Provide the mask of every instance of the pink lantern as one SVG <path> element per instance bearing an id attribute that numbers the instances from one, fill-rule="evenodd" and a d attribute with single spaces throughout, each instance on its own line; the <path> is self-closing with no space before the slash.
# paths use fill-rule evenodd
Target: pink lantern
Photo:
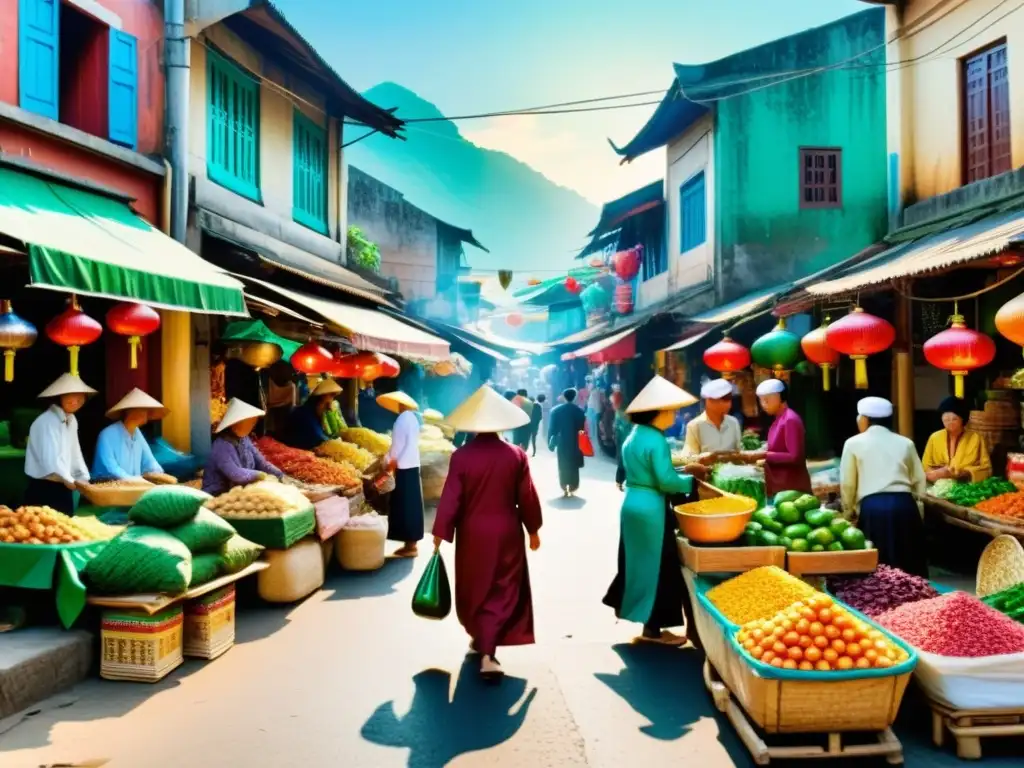
<path id="1" fill-rule="evenodd" d="M 615 256 L 613 262 L 616 274 L 622 281 L 631 281 L 639 272 L 641 262 L 642 246 L 637 246 L 628 250 L 619 252 Z"/>

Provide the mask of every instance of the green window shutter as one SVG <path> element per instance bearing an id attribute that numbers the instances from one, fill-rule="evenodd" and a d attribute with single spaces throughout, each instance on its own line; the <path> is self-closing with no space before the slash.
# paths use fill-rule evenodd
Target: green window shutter
<path id="1" fill-rule="evenodd" d="M 328 190 L 328 151 L 326 130 L 297 110 L 294 114 L 293 139 L 293 220 L 323 234 L 328 234 L 327 210 Z"/>
<path id="2" fill-rule="evenodd" d="M 207 171 L 210 179 L 240 195 L 260 202 L 259 152 L 260 84 L 231 61 L 211 50 L 207 51 Z"/>

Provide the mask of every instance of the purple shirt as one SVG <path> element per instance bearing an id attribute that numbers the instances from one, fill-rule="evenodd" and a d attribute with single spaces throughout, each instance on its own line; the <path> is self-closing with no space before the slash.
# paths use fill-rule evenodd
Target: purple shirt
<path id="1" fill-rule="evenodd" d="M 271 474 L 279 478 L 283 476 L 282 472 L 264 458 L 249 436 L 243 438 L 221 437 L 214 440 L 204 473 L 202 490 L 212 495 L 218 495 L 237 485 L 245 485 L 258 481 L 261 473 Z"/>
<path id="2" fill-rule="evenodd" d="M 774 420 L 768 432 L 765 466 L 766 493 L 770 496 L 784 490 L 794 490 L 811 493 L 811 484 L 805 454 L 805 430 L 802 420 L 794 410 L 787 406 Z"/>

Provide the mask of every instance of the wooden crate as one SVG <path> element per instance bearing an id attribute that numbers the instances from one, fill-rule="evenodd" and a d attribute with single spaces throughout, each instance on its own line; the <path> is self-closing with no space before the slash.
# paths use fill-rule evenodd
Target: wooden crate
<path id="1" fill-rule="evenodd" d="M 873 572 L 878 566 L 878 549 L 832 552 L 787 552 L 787 570 L 794 575 L 817 575 Z"/>
<path id="2" fill-rule="evenodd" d="M 208 659 L 217 658 L 233 646 L 235 641 L 236 615 L 235 588 L 233 584 L 185 604 L 184 612 L 183 653 L 186 656 Z"/>
<path id="3" fill-rule="evenodd" d="M 681 564 L 695 573 L 741 573 L 758 567 L 772 565 L 785 568 L 786 552 L 784 547 L 757 546 L 753 547 L 716 547 L 696 546 L 689 543 L 685 538 L 679 537 L 677 543 Z"/>
<path id="4" fill-rule="evenodd" d="M 956 740 L 957 757 L 962 760 L 976 760 L 982 758 L 982 752 L 980 739 L 984 737 L 1005 737 L 1024 736 L 1024 709 L 955 710 L 935 702 L 929 702 L 932 713 L 932 739 L 935 746 L 942 747 L 945 740 L 945 732 L 948 730 Z"/>
<path id="5" fill-rule="evenodd" d="M 155 682 L 162 679 L 183 662 L 183 611 L 181 605 L 173 605 L 156 614 L 150 614 L 145 611 L 108 610 L 104 612 L 101 625 L 101 675 L 104 679 L 146 682 Z"/>

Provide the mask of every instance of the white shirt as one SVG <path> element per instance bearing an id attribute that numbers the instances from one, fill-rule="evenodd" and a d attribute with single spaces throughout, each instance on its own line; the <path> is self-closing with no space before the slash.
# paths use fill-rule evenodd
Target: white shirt
<path id="1" fill-rule="evenodd" d="M 840 470 L 841 493 L 844 510 L 854 511 L 862 498 L 876 493 L 887 492 L 925 493 L 926 479 L 921 461 L 911 440 L 884 427 L 876 425 L 846 441 L 842 455 Z"/>
<path id="2" fill-rule="evenodd" d="M 51 475 L 56 475 L 64 482 L 81 481 L 89 481 L 90 475 L 79 444 L 77 420 L 74 415 L 68 415 L 58 406 L 52 405 L 33 422 L 30 428 L 25 461 L 25 474 L 34 479 L 45 479 Z"/>
<path id="3" fill-rule="evenodd" d="M 601 410 L 603 395 L 602 391 L 595 386 L 591 389 L 589 394 L 588 405 L 591 410 L 596 412 Z"/>
<path id="4" fill-rule="evenodd" d="M 396 460 L 398 469 L 420 468 L 421 464 L 419 448 L 420 423 L 413 411 L 403 411 L 396 420 L 392 432 L 392 445 L 388 455 L 388 460 Z"/>
<path id="5" fill-rule="evenodd" d="M 705 411 L 686 426 L 685 451 L 688 456 L 694 456 L 710 452 L 726 452 L 739 451 L 741 447 L 741 430 L 738 420 L 729 414 L 724 415 L 721 426 L 717 427 L 709 420 Z"/>

